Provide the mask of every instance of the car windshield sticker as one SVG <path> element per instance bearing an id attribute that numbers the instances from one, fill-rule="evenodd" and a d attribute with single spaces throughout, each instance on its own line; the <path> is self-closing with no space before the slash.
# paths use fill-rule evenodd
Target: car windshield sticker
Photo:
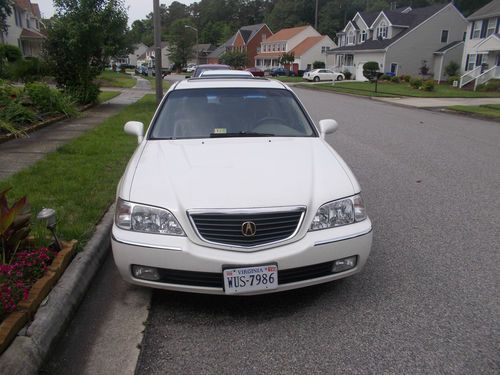
<path id="1" fill-rule="evenodd" d="M 227 133 L 227 129 L 225 128 L 215 128 L 213 133 L 216 134 L 225 134 Z"/>

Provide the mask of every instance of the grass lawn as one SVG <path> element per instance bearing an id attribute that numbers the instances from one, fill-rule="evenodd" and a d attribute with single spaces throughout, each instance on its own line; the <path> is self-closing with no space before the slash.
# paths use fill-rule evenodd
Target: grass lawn
<path id="1" fill-rule="evenodd" d="M 405 82 L 399 84 L 395 83 L 378 83 L 378 93 L 374 93 L 375 84 L 367 82 L 340 82 L 342 83 L 328 84 L 308 85 L 307 88 L 318 89 L 323 89 L 366 96 L 397 96 L 420 97 L 438 98 L 445 97 L 462 97 L 466 98 L 485 97 L 500 97 L 500 92 L 477 92 L 458 89 L 446 84 L 435 85 L 435 90 L 431 92 L 412 88 Z"/>
<path id="2" fill-rule="evenodd" d="M 270 76 L 267 78 L 276 79 L 283 82 L 304 82 L 303 78 L 301 77 L 294 77 L 282 76 L 274 77 Z"/>
<path id="3" fill-rule="evenodd" d="M 136 81 L 131 75 L 107 70 L 98 75 L 97 80 L 101 86 L 113 87 L 126 88 L 130 88 L 136 85 Z"/>
<path id="4" fill-rule="evenodd" d="M 500 105 L 490 104 L 475 106 L 464 106 L 460 105 L 447 107 L 449 109 L 455 111 L 473 114 L 499 119 L 500 119 Z"/>
<path id="5" fill-rule="evenodd" d="M 120 93 L 119 91 L 101 91 L 98 98 L 98 102 L 101 103 L 111 99 L 121 94 Z"/>
<path id="6" fill-rule="evenodd" d="M 156 78 L 154 77 L 150 77 L 148 76 L 143 78 L 147 79 L 150 82 L 152 90 L 155 90 L 156 88 Z M 168 90 L 170 86 L 170 82 L 166 80 L 163 80 L 163 87 L 164 91 Z"/>
<path id="7" fill-rule="evenodd" d="M 123 126 L 128 120 L 137 120 L 148 124 L 156 107 L 154 95 L 146 95 L 143 99 L 125 108 L 119 113 L 106 120 L 102 124 L 75 140 L 63 146 L 32 166 L 0 182 L 0 191 L 8 187 L 13 188 L 9 195 L 10 200 L 27 194 L 34 216 L 43 207 L 55 208 L 58 216 L 58 232 L 63 240 L 77 239 L 81 248 L 89 239 L 105 211 L 114 200 L 117 184 L 130 157 L 137 145 L 137 138 L 124 133 Z"/>

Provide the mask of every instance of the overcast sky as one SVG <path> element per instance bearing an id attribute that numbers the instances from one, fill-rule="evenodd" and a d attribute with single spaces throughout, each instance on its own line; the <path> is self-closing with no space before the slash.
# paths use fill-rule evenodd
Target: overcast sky
<path id="1" fill-rule="evenodd" d="M 152 12 L 153 6 L 153 0 L 125 0 L 125 4 L 128 9 L 129 25 L 135 20 L 145 18 L 148 13 Z M 38 3 L 43 17 L 47 18 L 51 17 L 54 13 L 53 0 L 31 0 L 32 3 Z M 178 2 L 186 4 L 191 4 L 196 0 L 177 0 Z M 169 5 L 174 1 L 170 0 L 160 0 L 160 3 L 163 4 Z"/>

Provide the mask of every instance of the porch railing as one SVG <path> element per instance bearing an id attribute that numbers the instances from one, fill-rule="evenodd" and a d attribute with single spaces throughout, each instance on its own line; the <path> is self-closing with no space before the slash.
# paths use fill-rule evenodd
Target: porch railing
<path id="1" fill-rule="evenodd" d="M 467 84 L 473 81 L 479 76 L 481 75 L 481 66 L 479 66 L 474 69 L 461 76 L 459 86 L 459 88 L 461 88 Z"/>
<path id="2" fill-rule="evenodd" d="M 482 84 L 490 80 L 490 79 L 499 78 L 500 76 L 500 66 L 493 66 L 495 67 L 489 69 L 485 71 L 481 74 L 475 79 L 474 90 L 474 92 L 477 88 L 477 86 Z"/>

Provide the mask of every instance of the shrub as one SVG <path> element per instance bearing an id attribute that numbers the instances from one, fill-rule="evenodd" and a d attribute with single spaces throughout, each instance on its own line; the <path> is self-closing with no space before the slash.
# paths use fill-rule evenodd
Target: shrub
<path id="1" fill-rule="evenodd" d="M 411 78 L 410 81 L 410 85 L 412 88 L 419 89 L 422 85 L 422 80 L 418 78 Z"/>
<path id="2" fill-rule="evenodd" d="M 31 84 L 27 84 L 25 88 L 25 93 L 30 99 L 34 107 L 42 114 L 51 114 L 58 113 L 63 114 L 69 117 L 76 115 L 77 111 L 75 107 L 73 98 L 56 90 L 51 89 L 49 86 L 43 83 L 33 83 Z"/>
<path id="3" fill-rule="evenodd" d="M 26 83 L 35 81 L 40 80 L 43 76 L 47 74 L 47 65 L 36 58 L 30 58 L 28 59 L 20 60 L 8 66 L 8 70 L 10 74 L 10 78 L 14 80 L 21 81 Z"/>
<path id="4" fill-rule="evenodd" d="M 379 78 L 379 80 L 390 81 L 391 79 L 391 77 L 385 74 L 382 74 Z"/>
<path id="5" fill-rule="evenodd" d="M 399 77 L 395 76 L 391 77 L 391 82 L 396 83 L 400 83 L 401 81 Z"/>
<path id="6" fill-rule="evenodd" d="M 350 80 L 352 77 L 352 73 L 348 70 L 347 69 L 342 72 L 344 75 L 346 80 Z"/>
<path id="7" fill-rule="evenodd" d="M 477 89 L 479 91 L 487 92 L 498 91 L 500 90 L 500 82 L 496 81 L 490 81 L 486 83 L 478 86 Z"/>
<path id="8" fill-rule="evenodd" d="M 314 61 L 313 64 L 313 69 L 320 69 L 325 68 L 325 63 L 322 61 Z"/>
<path id="9" fill-rule="evenodd" d="M 6 60 L 9 62 L 15 62 L 22 59 L 22 55 L 21 50 L 17 47 L 11 45 L 5 44 L 0 44 L 0 63 Z"/>
<path id="10" fill-rule="evenodd" d="M 411 77 L 410 75 L 401 75 L 400 77 L 400 81 L 408 82 L 409 84 Z"/>
<path id="11" fill-rule="evenodd" d="M 18 124 L 28 124 L 34 122 L 36 119 L 36 115 L 29 109 L 24 106 L 16 100 L 12 100 L 2 109 L 1 114 L 1 119 L 9 123 Z"/>
<path id="12" fill-rule="evenodd" d="M 56 92 L 55 98 L 54 107 L 55 112 L 63 114 L 69 117 L 73 117 L 77 115 L 78 111 L 75 105 L 75 99 L 69 95 L 60 92 Z"/>
<path id="13" fill-rule="evenodd" d="M 435 85 L 434 81 L 432 80 L 425 80 L 422 84 L 421 89 L 425 91 L 434 91 Z"/>
<path id="14" fill-rule="evenodd" d="M 16 98 L 17 95 L 13 89 L 12 86 L 4 84 L 0 81 L 0 107 L 4 107 L 5 106 L 11 101 Z"/>
<path id="15" fill-rule="evenodd" d="M 456 76 L 459 74 L 460 66 L 459 64 L 453 61 L 451 61 L 445 68 L 445 74 L 449 77 Z"/>
<path id="16" fill-rule="evenodd" d="M 379 65 L 376 61 L 371 61 L 366 63 L 363 66 L 363 75 L 370 80 L 375 80 L 378 76 L 379 69 Z"/>
<path id="17" fill-rule="evenodd" d="M 65 92 L 76 100 L 79 104 L 87 104 L 96 102 L 100 93 L 99 86 L 93 83 L 89 83 L 76 86 L 70 86 L 66 88 Z"/>

